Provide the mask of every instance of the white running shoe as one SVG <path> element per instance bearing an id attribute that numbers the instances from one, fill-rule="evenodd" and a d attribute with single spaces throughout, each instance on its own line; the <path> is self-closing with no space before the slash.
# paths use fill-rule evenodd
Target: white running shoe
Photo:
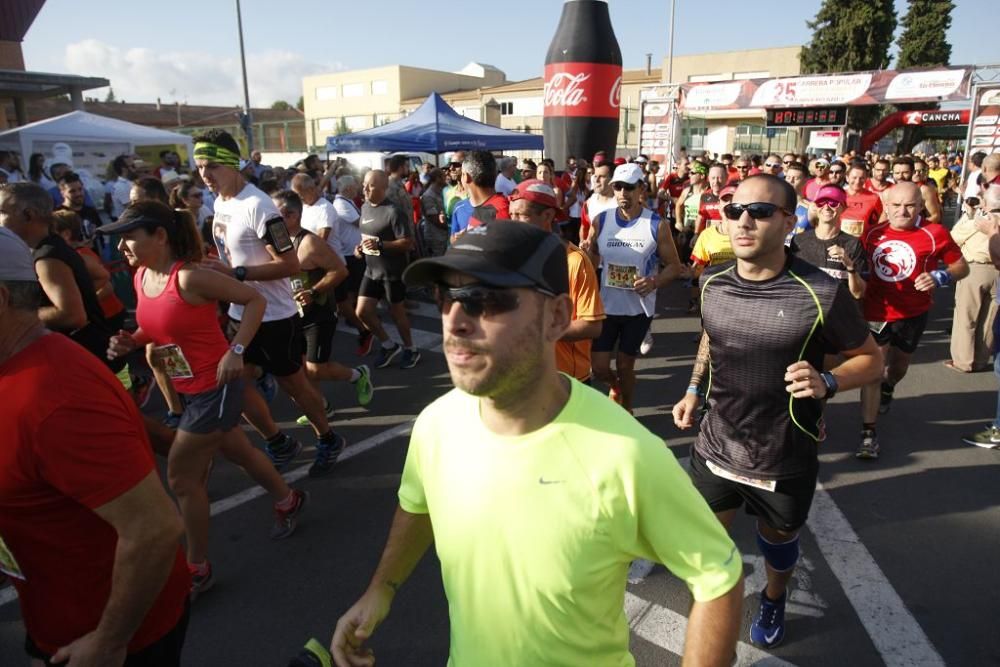
<path id="1" fill-rule="evenodd" d="M 646 356 L 651 350 L 653 346 L 653 336 L 651 330 L 648 330 L 640 346 L 639 350 L 641 355 Z"/>

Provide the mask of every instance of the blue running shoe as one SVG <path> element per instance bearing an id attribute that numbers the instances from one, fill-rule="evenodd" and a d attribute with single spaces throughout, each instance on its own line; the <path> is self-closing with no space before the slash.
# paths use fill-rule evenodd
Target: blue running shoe
<path id="1" fill-rule="evenodd" d="M 285 434 L 283 445 L 273 447 L 269 444 L 265 443 L 265 452 L 279 472 L 283 471 L 298 455 L 302 451 L 303 447 L 299 441 Z"/>
<path id="2" fill-rule="evenodd" d="M 784 620 L 785 604 L 787 597 L 787 592 L 777 601 L 772 601 L 766 596 L 766 589 L 760 593 L 760 608 L 750 627 L 750 639 L 755 646 L 766 648 L 773 648 L 782 642 L 784 634 Z"/>
<path id="3" fill-rule="evenodd" d="M 420 360 L 421 356 L 419 351 L 416 349 L 404 349 L 400 365 L 400 369 L 410 369 L 415 367 Z"/>
<path id="4" fill-rule="evenodd" d="M 380 346 L 374 365 L 376 369 L 382 369 L 390 365 L 403 351 L 402 346 L 396 343 L 390 348 L 385 348 L 384 346 Z"/>
<path id="5" fill-rule="evenodd" d="M 341 435 L 334 433 L 333 441 L 330 444 L 319 440 L 316 445 L 316 457 L 308 472 L 309 477 L 321 477 L 331 472 L 340 455 L 346 446 L 346 439 Z"/>
<path id="6" fill-rule="evenodd" d="M 274 401 L 277 391 L 277 383 L 272 374 L 264 373 L 256 382 L 257 389 L 269 404 Z"/>

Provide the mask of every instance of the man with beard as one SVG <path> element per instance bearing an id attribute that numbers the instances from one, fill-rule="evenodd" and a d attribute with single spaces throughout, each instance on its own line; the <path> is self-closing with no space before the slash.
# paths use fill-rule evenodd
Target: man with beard
<path id="1" fill-rule="evenodd" d="M 528 224 L 500 220 L 466 231 L 444 256 L 415 262 L 404 276 L 410 286 L 435 286 L 442 316 L 444 349 L 455 389 L 428 406 L 415 422 L 400 487 L 399 502 L 382 558 L 365 594 L 338 621 L 330 647 L 338 666 L 374 664 L 374 654 L 362 645 L 388 615 L 395 594 L 433 542 L 451 612 L 451 663 L 478 666 L 558 664 L 635 664 L 628 652 L 629 632 L 623 609 L 627 567 L 632 558 L 643 557 L 663 562 L 689 586 L 694 598 L 686 633 L 685 660 L 698 665 L 727 665 L 732 659 L 740 621 L 742 564 L 736 550 L 663 443 L 621 409 L 581 383 L 557 372 L 555 346 L 571 323 L 566 251 L 558 237 Z"/>
<path id="2" fill-rule="evenodd" d="M 56 210 L 70 211 L 77 214 L 82 222 L 82 236 L 85 241 L 90 241 L 94 239 L 97 230 L 103 223 L 96 208 L 85 204 L 85 188 L 80 178 L 75 172 L 67 172 L 58 181 L 59 190 L 63 200 L 61 205 Z"/>

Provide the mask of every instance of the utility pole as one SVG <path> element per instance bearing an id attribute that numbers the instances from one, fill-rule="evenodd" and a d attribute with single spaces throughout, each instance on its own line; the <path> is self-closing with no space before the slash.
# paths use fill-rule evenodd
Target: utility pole
<path id="1" fill-rule="evenodd" d="M 671 0 L 670 25 L 668 47 L 668 67 L 666 83 L 673 83 L 673 60 L 674 38 L 674 28 L 675 18 L 676 0 Z"/>
<path id="2" fill-rule="evenodd" d="M 244 112 L 241 117 L 241 124 L 247 138 L 248 155 L 254 150 L 254 146 L 250 102 L 249 97 L 246 65 L 244 47 L 244 42 L 241 13 L 240 0 L 236 0 L 236 5 L 238 26 L 241 64 L 245 106 L 244 107 Z"/>

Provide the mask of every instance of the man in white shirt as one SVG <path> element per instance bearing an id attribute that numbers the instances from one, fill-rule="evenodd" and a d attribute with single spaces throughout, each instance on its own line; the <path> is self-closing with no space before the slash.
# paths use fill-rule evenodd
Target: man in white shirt
<path id="1" fill-rule="evenodd" d="M 15 153 L 8 151 L 0 151 L 0 182 L 9 183 L 15 183 L 24 180 L 24 176 L 19 166 L 18 157 Z"/>
<path id="2" fill-rule="evenodd" d="M 133 160 L 130 155 L 119 155 L 113 160 L 112 167 L 117 177 L 111 190 L 111 218 L 116 220 L 130 203 L 130 194 L 133 182 L 136 177 Z"/>
<path id="3" fill-rule="evenodd" d="M 343 258 L 344 254 L 341 244 L 338 228 L 338 221 L 335 210 L 331 203 L 321 196 L 315 180 L 307 174 L 300 173 L 294 176 L 291 181 L 291 189 L 302 199 L 303 207 L 301 222 L 301 226 L 326 240 L 334 251 Z"/>
<path id="4" fill-rule="evenodd" d="M 498 168 L 499 172 L 495 182 L 495 191 L 502 194 L 508 198 L 517 186 L 513 178 L 516 167 L 516 160 L 511 157 L 503 157 L 498 160 Z"/>
<path id="5" fill-rule="evenodd" d="M 303 340 L 300 321 L 288 278 L 301 270 L 292 240 L 277 208 L 269 197 L 247 181 L 239 169 L 239 145 L 224 130 L 211 130 L 195 138 L 194 161 L 205 183 L 218 194 L 213 222 L 213 233 L 221 261 L 205 260 L 204 266 L 249 283 L 267 299 L 263 323 L 249 346 L 233 346 L 233 352 L 244 356 L 248 390 L 244 391 L 244 415 L 267 441 L 265 450 L 280 471 L 302 451 L 302 444 L 283 433 L 274 422 L 266 403 L 253 386 L 258 368 L 273 375 L 304 412 L 317 435 L 316 458 L 309 471 L 310 476 L 317 477 L 329 473 L 346 444 L 344 438 L 331 430 L 323 398 L 308 380 L 303 369 Z M 242 319 L 243 307 L 236 303 L 229 306 L 230 329 Z"/>
<path id="6" fill-rule="evenodd" d="M 982 172 L 981 168 L 983 161 L 986 157 L 986 153 L 978 151 L 969 158 L 969 166 L 966 178 L 963 196 L 963 200 L 972 197 L 979 197 L 980 193 L 979 176 Z"/>
<path id="7" fill-rule="evenodd" d="M 336 217 L 340 249 L 349 273 L 347 278 L 335 288 L 335 297 L 339 316 L 358 331 L 358 356 L 365 356 L 370 353 L 375 337 L 362 323 L 356 313 L 358 291 L 366 268 L 364 259 L 356 257 L 354 251 L 361 243 L 362 237 L 359 227 L 360 221 L 360 211 L 354 200 L 360 190 L 360 185 L 354 176 L 347 174 L 338 178 L 338 191 L 332 204 Z"/>

